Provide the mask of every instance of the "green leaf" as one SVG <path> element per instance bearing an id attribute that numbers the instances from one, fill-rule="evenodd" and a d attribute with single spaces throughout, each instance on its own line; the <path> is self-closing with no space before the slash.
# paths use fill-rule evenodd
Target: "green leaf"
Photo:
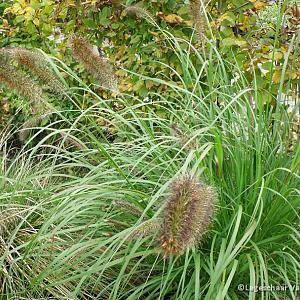
<path id="1" fill-rule="evenodd" d="M 223 47 L 239 46 L 240 47 L 247 45 L 247 42 L 244 40 L 240 38 L 235 38 L 229 37 L 222 40 L 222 42 Z"/>
<path id="2" fill-rule="evenodd" d="M 86 26 L 92 29 L 96 29 L 97 28 L 97 24 L 95 23 L 93 19 L 89 18 L 90 19 L 84 19 L 83 22 Z"/>

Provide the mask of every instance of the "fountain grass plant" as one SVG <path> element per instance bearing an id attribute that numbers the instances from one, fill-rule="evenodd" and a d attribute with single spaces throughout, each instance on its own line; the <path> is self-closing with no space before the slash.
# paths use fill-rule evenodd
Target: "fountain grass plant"
<path id="1" fill-rule="evenodd" d="M 286 108 L 278 101 L 276 106 L 265 107 L 257 103 L 257 83 L 247 81 L 237 66 L 226 64 L 213 44 L 209 44 L 209 54 L 200 53 L 187 41 L 179 41 L 166 31 L 165 35 L 185 73 L 181 76 L 169 67 L 181 80 L 181 87 L 162 78 L 140 75 L 141 79 L 147 79 L 166 86 L 176 94 L 173 98 L 150 93 L 151 102 L 138 99 L 132 104 L 131 95 L 118 94 L 114 100 L 123 108 L 115 112 L 111 107 L 111 101 L 102 99 L 81 81 L 63 62 L 56 60 L 57 68 L 78 81 L 78 87 L 72 87 L 69 93 L 76 101 L 80 96 L 80 91 L 85 90 L 99 101 L 87 109 L 78 111 L 78 116 L 58 128 L 57 121 L 44 127 L 39 127 L 25 143 L 18 154 L 11 157 L 6 134 L 1 137 L 0 209 L 1 214 L 0 291 L 2 299 L 194 299 L 297 299 L 299 292 L 295 287 L 299 286 L 300 258 L 300 200 L 300 151 L 299 140 L 294 140 L 292 129 L 295 124 L 295 115 L 287 113 Z M 181 174 L 193 174 L 196 182 L 204 180 L 207 186 L 214 186 L 218 194 L 211 225 L 199 244 L 193 241 L 199 239 L 194 235 L 187 247 L 181 247 L 179 252 L 169 251 L 167 257 L 160 237 L 170 186 Z M 237 288 L 240 284 L 252 286 L 287 285 L 284 291 L 267 290 L 258 293 Z M 98 123 L 99 117 L 116 128 L 116 132 L 108 138 L 106 128 Z M 190 59 L 191 51 L 197 54 L 203 66 L 199 71 Z M 70 137 L 81 147 L 76 147 L 56 136 Z M 44 136 L 31 148 L 32 142 L 42 132 Z M 241 78 L 232 85 L 232 77 L 237 72 Z M 156 107 L 162 108 L 163 114 L 156 114 Z M 174 123 L 181 130 L 174 134 Z"/>

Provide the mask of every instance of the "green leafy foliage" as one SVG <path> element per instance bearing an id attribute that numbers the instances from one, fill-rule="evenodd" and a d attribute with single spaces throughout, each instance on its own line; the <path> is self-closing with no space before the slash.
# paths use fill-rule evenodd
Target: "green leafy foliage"
<path id="1" fill-rule="evenodd" d="M 195 82 L 187 80 L 190 76 L 187 71 L 188 65 L 178 64 L 183 53 L 194 47 L 202 50 L 206 57 L 203 61 L 199 60 L 195 51 L 190 51 L 190 58 L 195 67 L 193 73 L 208 67 L 211 76 L 215 72 L 213 65 L 219 59 L 215 53 L 216 49 L 225 62 L 224 67 L 231 84 L 241 85 L 247 79 L 250 88 L 255 88 L 261 109 L 266 109 L 271 106 L 276 106 L 278 91 L 292 98 L 296 97 L 296 87 L 300 79 L 299 38 L 296 33 L 299 28 L 299 5 L 285 2 L 281 5 L 252 0 L 244 1 L 210 2 L 206 7 L 208 26 L 205 33 L 208 42 L 199 44 L 199 37 L 195 32 L 190 43 L 181 44 L 180 51 L 176 45 L 180 39 L 191 39 L 193 32 L 193 17 L 188 1 L 126 1 L 78 1 L 72 0 L 56 2 L 51 0 L 43 1 L 14 0 L 2 2 L 0 8 L 1 16 L 0 20 L 1 34 L 0 43 L 2 47 L 13 46 L 32 48 L 40 48 L 65 62 L 83 79 L 86 85 L 97 84 L 94 78 L 85 72 L 82 66 L 74 62 L 69 50 L 69 39 L 74 33 L 84 36 L 98 49 L 100 55 L 114 63 L 119 85 L 119 91 L 132 94 L 151 103 L 159 94 L 169 98 L 176 97 L 176 92 L 165 84 L 165 78 L 171 78 L 176 85 L 183 88 L 192 88 Z M 56 107 L 65 110 L 75 110 L 79 107 L 86 108 L 94 104 L 95 97 L 87 93 L 80 103 L 53 100 Z M 212 89 L 217 88 L 220 83 L 202 72 L 198 78 L 203 90 L 203 96 L 208 95 Z M 30 113 L 24 102 L 10 96 L 10 112 L 23 110 L 23 116 L 13 116 L 17 118 L 26 119 Z M 100 88 L 95 91 L 105 99 L 110 99 L 116 95 Z M 162 79 L 162 81 L 154 81 L 146 77 L 141 78 L 138 74 L 147 74 Z M 159 106 L 153 104 L 152 108 L 160 115 L 167 114 Z M 178 39 L 172 45 L 167 41 L 174 36 Z M 208 58 L 213 63 L 209 66 L 202 63 Z M 74 78 L 68 78 L 68 84 L 74 84 Z M 180 77 L 186 78 L 184 85 Z M 5 100 L 8 95 L 3 93 Z M 137 98 L 132 98 L 134 104 Z M 111 106 L 115 105 L 112 99 Z"/>
<path id="2" fill-rule="evenodd" d="M 40 47 L 58 57 L 63 58 L 71 64 L 67 49 L 67 40 L 74 32 L 82 34 L 90 39 L 93 44 L 101 49 L 101 53 L 111 59 L 119 67 L 138 73 L 145 73 L 162 77 L 171 75 L 174 79 L 185 72 L 175 63 L 177 57 L 168 46 L 162 31 L 167 29 L 178 38 L 189 38 L 192 32 L 192 23 L 187 1 L 143 1 L 137 4 L 150 14 L 152 21 L 147 20 L 137 14 L 130 14 L 124 7 L 136 4 L 135 0 L 125 3 L 118 1 L 80 1 L 70 0 L 57 3 L 56 1 L 32 1 L 18 0 L 7 6 L 3 14 L 2 23 L 5 28 L 5 37 L 2 41 L 2 45 L 17 43 L 29 47 Z M 232 64 L 238 58 L 242 70 L 246 77 L 251 76 L 253 67 L 257 75 L 265 82 L 261 88 L 274 97 L 273 85 L 279 86 L 283 64 L 287 63 L 287 69 L 283 78 L 284 87 L 293 86 L 299 79 L 299 72 L 297 42 L 291 50 L 289 44 L 297 26 L 288 21 L 299 17 L 292 9 L 292 5 L 283 5 L 269 4 L 259 1 L 234 0 L 226 2 L 210 3 L 207 9 L 211 30 L 207 31 L 208 38 L 218 47 L 225 60 Z M 157 85 L 121 70 L 117 73 L 122 79 L 120 87 L 121 91 L 132 92 L 141 97 L 147 97 L 151 93 L 164 93 L 165 85 Z M 285 60 L 288 51 L 292 53 L 286 63 Z M 176 83 L 181 84 L 178 77 Z M 103 93 L 104 98 L 109 96 Z M 205 77 L 200 79 L 205 82 Z M 285 18 L 286 24 L 282 24 Z M 166 68 L 165 64 L 172 68 Z M 234 72 L 231 77 L 235 77 Z"/>

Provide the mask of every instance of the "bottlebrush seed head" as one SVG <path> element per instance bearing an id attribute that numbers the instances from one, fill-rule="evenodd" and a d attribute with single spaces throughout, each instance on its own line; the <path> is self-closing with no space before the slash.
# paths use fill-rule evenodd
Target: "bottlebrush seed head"
<path id="1" fill-rule="evenodd" d="M 137 5 L 131 5 L 133 6 L 129 6 L 124 10 L 128 13 L 127 14 L 135 16 L 140 19 L 144 18 L 148 19 L 146 18 L 152 19 L 152 17 L 150 13 L 148 11 Z"/>
<path id="2" fill-rule="evenodd" d="M 198 37 L 198 42 L 203 45 L 204 43 L 204 38 L 207 27 L 204 11 L 204 5 L 203 0 L 190 0 L 190 11 L 191 17 L 195 27 Z"/>
<path id="3" fill-rule="evenodd" d="M 32 109 L 33 114 L 35 114 L 45 110 L 45 104 L 47 101 L 44 96 L 42 88 L 26 74 L 10 65 L 9 63 L 2 59 L 0 59 L 0 83 L 3 83 L 8 88 L 15 91 L 19 96 L 26 98 L 31 103 Z"/>
<path id="4" fill-rule="evenodd" d="M 177 124 L 173 123 L 171 126 L 172 131 L 170 132 L 174 135 L 173 136 L 177 138 L 181 146 L 186 146 L 188 150 L 189 149 L 193 149 L 197 148 L 197 142 L 195 139 L 191 141 L 191 136 L 187 133 L 182 130 Z"/>
<path id="5" fill-rule="evenodd" d="M 143 214 L 143 211 L 139 208 L 133 204 L 127 201 L 121 200 L 115 200 L 113 203 L 114 206 L 122 209 L 128 212 L 132 215 L 139 217 Z"/>
<path id="6" fill-rule="evenodd" d="M 74 35 L 71 39 L 69 44 L 72 52 L 73 57 L 84 66 L 87 71 L 92 75 L 93 75 L 100 85 L 113 91 L 118 91 L 117 83 L 118 84 L 117 78 L 113 71 L 113 69 L 108 60 L 102 57 L 96 53 L 93 49 L 92 45 L 89 44 L 87 40 L 81 37 Z"/>
<path id="7" fill-rule="evenodd" d="M 131 233 L 129 235 L 127 239 L 130 240 L 132 240 L 139 237 L 152 236 L 153 236 L 160 230 L 161 224 L 160 219 L 156 218 L 152 219 L 150 219 L 143 222 L 133 229 Z"/>
<path id="8" fill-rule="evenodd" d="M 193 176 L 185 175 L 173 182 L 170 188 L 170 195 L 163 212 L 162 232 L 160 238 L 161 249 L 165 257 L 173 254 L 176 255 L 182 254 L 186 249 L 197 244 L 206 232 L 211 222 L 217 197 L 215 189 L 197 180 Z"/>
<path id="9" fill-rule="evenodd" d="M 6 48 L 4 50 L 10 58 L 17 62 L 20 65 L 24 66 L 40 79 L 42 81 L 46 83 L 49 87 L 51 91 L 57 94 L 64 93 L 65 89 L 63 85 L 54 74 L 48 65 L 48 62 L 44 56 L 39 52 L 35 50 L 31 50 L 22 48 Z"/>

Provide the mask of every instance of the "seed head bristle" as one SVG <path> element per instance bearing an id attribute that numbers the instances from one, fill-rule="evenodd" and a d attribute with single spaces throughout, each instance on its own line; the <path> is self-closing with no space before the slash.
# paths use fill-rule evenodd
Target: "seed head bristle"
<path id="1" fill-rule="evenodd" d="M 92 46 L 88 42 L 85 38 L 74 35 L 71 39 L 69 44 L 73 55 L 76 60 L 81 63 L 90 74 L 93 75 L 100 85 L 113 91 L 118 91 L 118 86 L 117 78 L 113 71 L 113 69 L 108 60 L 102 57 L 95 52 Z"/>
<path id="2" fill-rule="evenodd" d="M 186 175 L 174 181 L 170 189 L 170 195 L 163 212 L 163 217 L 162 232 L 160 237 L 161 249 L 165 257 L 173 254 L 176 255 L 182 254 L 186 249 L 195 245 L 198 243 L 206 232 L 211 222 L 214 210 L 214 206 L 217 198 L 215 190 L 212 187 L 208 186 L 189 175 Z"/>
<path id="3" fill-rule="evenodd" d="M 9 63 L 2 59 L 0 59 L 0 83 L 3 83 L 8 88 L 15 91 L 18 95 L 27 99 L 32 107 L 32 111 L 34 114 L 39 113 L 46 110 L 46 105 L 47 101 L 44 95 L 41 87 L 26 74 L 10 65 Z"/>
<path id="4" fill-rule="evenodd" d="M 146 10 L 143 8 L 137 5 L 131 5 L 133 6 L 128 6 L 125 10 L 126 13 L 130 15 L 132 15 L 140 19 L 144 18 L 149 19 L 153 19 L 152 15 Z"/>
<path id="5" fill-rule="evenodd" d="M 35 50 L 31 50 L 22 48 L 8 48 L 4 50 L 8 55 L 8 56 L 19 64 L 27 68 L 42 81 L 48 85 L 51 91 L 57 94 L 60 94 L 66 91 L 63 85 L 54 74 L 48 65 L 48 62 L 44 56 L 39 52 Z"/>
<path id="6" fill-rule="evenodd" d="M 143 213 L 143 211 L 142 210 L 131 203 L 127 201 L 119 200 L 115 200 L 113 203 L 113 205 L 122 209 L 128 212 L 133 215 L 140 217 Z"/>
<path id="7" fill-rule="evenodd" d="M 150 219 L 143 222 L 136 227 L 132 230 L 128 237 L 128 240 L 132 240 L 139 237 L 143 237 L 148 236 L 151 234 L 152 235 L 158 232 L 158 231 L 161 227 L 161 220 L 157 218 L 153 218 L 155 219 Z"/>
<path id="8" fill-rule="evenodd" d="M 197 142 L 195 139 L 190 142 L 191 136 L 187 133 L 182 130 L 177 124 L 173 123 L 172 125 L 171 123 L 172 134 L 178 139 L 179 143 L 183 146 L 187 146 L 188 149 L 193 149 L 197 147 Z"/>
<path id="9" fill-rule="evenodd" d="M 190 0 L 190 12 L 192 19 L 193 23 L 195 27 L 198 38 L 199 43 L 204 46 L 205 38 L 205 34 L 207 27 L 207 25 L 204 12 L 204 5 L 203 0 Z"/>

